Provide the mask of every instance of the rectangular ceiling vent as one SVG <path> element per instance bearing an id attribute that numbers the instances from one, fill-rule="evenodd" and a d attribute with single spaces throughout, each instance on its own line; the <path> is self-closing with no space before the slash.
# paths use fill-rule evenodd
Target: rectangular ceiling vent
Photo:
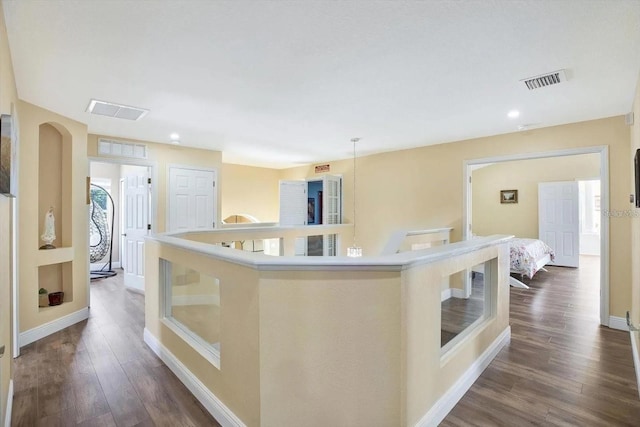
<path id="1" fill-rule="evenodd" d="M 87 109 L 87 112 L 94 114 L 116 118 L 136 121 L 139 120 L 147 114 L 150 110 L 101 101 L 92 99 Z"/>
<path id="2" fill-rule="evenodd" d="M 529 90 L 532 90 L 552 85 L 558 84 L 567 80 L 566 75 L 564 70 L 559 70 L 553 72 L 533 77 L 528 78 L 521 80 L 526 85 Z"/>

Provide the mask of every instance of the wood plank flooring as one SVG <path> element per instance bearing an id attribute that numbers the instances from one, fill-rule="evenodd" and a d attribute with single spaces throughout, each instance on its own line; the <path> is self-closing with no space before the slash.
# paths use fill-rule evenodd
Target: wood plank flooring
<path id="1" fill-rule="evenodd" d="M 549 267 L 549 273 L 540 272 L 529 282 L 530 290 L 511 288 L 511 344 L 505 347 L 441 424 L 445 426 L 640 426 L 640 407 L 628 333 L 598 326 L 598 260 L 583 259 L 580 270 Z M 218 426 L 216 422 L 171 372 L 142 342 L 144 297 L 123 290 L 120 276 L 91 283 L 92 302 L 91 318 L 23 348 L 22 356 L 15 360 L 13 426 Z"/>
<path id="2" fill-rule="evenodd" d="M 555 426 L 640 426 L 640 405 L 632 356 L 629 333 L 599 326 L 599 260 L 593 257 L 581 257 L 581 269 L 548 267 L 549 272 L 539 272 L 528 283 L 531 289 L 511 288 L 510 320 L 512 336 L 510 344 L 504 348 L 445 419 L 440 426 L 517 426 L 532 425 Z"/>
<path id="3" fill-rule="evenodd" d="M 220 426 L 175 376 L 153 353 L 142 340 L 144 324 L 144 296 L 124 290 L 121 269 L 116 277 L 91 282 L 91 306 L 89 319 L 22 348 L 21 356 L 15 360 L 12 426 L 44 426 L 48 427 L 63 426 Z"/>

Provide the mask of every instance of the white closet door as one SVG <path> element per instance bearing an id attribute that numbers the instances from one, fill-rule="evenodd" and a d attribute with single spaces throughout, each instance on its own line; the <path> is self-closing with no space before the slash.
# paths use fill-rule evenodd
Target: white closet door
<path id="1" fill-rule="evenodd" d="M 280 181 L 280 220 L 279 222 L 281 226 L 294 225 L 307 225 L 307 183 L 304 181 Z M 294 253 L 297 256 L 306 256 L 306 237 L 296 238 Z"/>
<path id="2" fill-rule="evenodd" d="M 215 173 L 211 170 L 202 170 L 170 167 L 169 223 L 169 232 L 205 229 L 215 228 Z"/>
<path id="3" fill-rule="evenodd" d="M 341 211 L 341 177 L 330 175 L 323 176 L 323 224 L 342 224 Z M 335 256 L 338 250 L 337 248 L 336 235 L 324 235 L 323 256 Z"/>
<path id="4" fill-rule="evenodd" d="M 555 251 L 555 261 L 549 265 L 572 267 L 578 267 L 579 263 L 579 195 L 578 182 L 572 181 L 558 182 L 539 183 L 538 195 L 539 203 L 539 238 L 550 246 Z"/>

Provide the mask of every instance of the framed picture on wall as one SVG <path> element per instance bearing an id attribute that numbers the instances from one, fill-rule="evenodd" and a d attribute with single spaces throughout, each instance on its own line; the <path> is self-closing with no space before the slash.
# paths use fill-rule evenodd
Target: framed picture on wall
<path id="1" fill-rule="evenodd" d="M 315 198 L 308 198 L 308 217 L 307 224 L 314 224 L 315 222 Z"/>
<path id="2" fill-rule="evenodd" d="M 501 190 L 500 193 L 500 203 L 518 203 L 518 190 Z"/>

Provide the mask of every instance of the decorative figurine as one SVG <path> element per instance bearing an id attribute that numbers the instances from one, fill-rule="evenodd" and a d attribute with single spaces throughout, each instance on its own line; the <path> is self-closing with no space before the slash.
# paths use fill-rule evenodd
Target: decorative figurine
<path id="1" fill-rule="evenodd" d="M 39 248 L 41 249 L 53 249 L 57 248 L 51 243 L 56 239 L 55 230 L 55 219 L 53 213 L 53 207 L 50 207 L 45 215 L 44 224 L 44 231 L 41 237 L 45 244 Z"/>

